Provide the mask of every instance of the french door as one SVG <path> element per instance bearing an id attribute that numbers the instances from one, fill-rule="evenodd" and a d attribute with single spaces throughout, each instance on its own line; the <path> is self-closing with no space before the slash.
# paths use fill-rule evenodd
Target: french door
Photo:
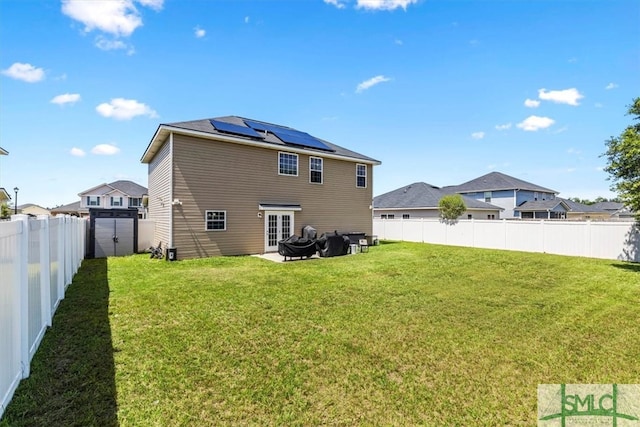
<path id="1" fill-rule="evenodd" d="M 288 238 L 293 234 L 294 226 L 294 211 L 265 211 L 265 252 L 273 252 L 278 250 L 278 241 Z"/>

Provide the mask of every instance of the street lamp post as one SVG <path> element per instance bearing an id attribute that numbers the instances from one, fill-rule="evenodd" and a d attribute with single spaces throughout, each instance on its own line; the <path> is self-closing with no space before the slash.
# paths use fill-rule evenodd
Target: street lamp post
<path id="1" fill-rule="evenodd" d="M 14 214 L 16 214 L 17 216 L 18 210 L 18 193 L 19 189 L 20 188 L 16 187 L 13 189 L 15 194 Z"/>

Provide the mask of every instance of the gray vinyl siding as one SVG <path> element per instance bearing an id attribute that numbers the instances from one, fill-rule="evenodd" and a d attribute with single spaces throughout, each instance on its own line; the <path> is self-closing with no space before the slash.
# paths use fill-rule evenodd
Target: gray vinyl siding
<path id="1" fill-rule="evenodd" d="M 300 204 L 302 211 L 294 213 L 295 225 L 294 233 L 300 235 L 302 227 L 311 224 L 320 234 L 331 231 L 354 231 L 372 234 L 372 165 L 367 165 L 367 188 L 356 188 L 355 162 L 326 158 L 320 153 L 312 153 L 317 157 L 323 157 L 323 184 L 309 184 L 309 155 L 299 153 L 298 176 L 278 175 L 278 152 L 283 150 L 270 149 L 206 140 L 180 135 L 174 135 L 173 161 L 174 165 L 174 198 L 179 198 L 182 204 L 173 208 L 174 232 L 174 245 L 178 251 L 178 258 L 185 258 L 262 253 L 265 245 L 264 228 L 265 215 L 258 216 L 260 203 Z M 205 231 L 205 214 L 206 210 L 225 210 L 227 217 L 227 231 Z"/>
<path id="2" fill-rule="evenodd" d="M 172 191 L 171 186 L 171 152 L 169 140 L 167 140 L 157 154 L 149 164 L 148 169 L 148 190 L 149 194 L 148 207 L 148 218 L 155 221 L 155 239 L 154 246 L 161 242 L 164 248 L 170 244 L 170 223 L 171 195 Z"/>

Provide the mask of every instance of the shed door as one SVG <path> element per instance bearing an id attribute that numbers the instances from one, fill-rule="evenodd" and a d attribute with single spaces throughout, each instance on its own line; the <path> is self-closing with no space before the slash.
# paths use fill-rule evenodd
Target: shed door
<path id="1" fill-rule="evenodd" d="M 129 218 L 96 218 L 95 223 L 95 257 L 100 258 L 112 256 L 120 256 L 129 255 L 134 253 L 134 220 Z"/>
<path id="2" fill-rule="evenodd" d="M 294 211 L 265 211 L 265 252 L 273 252 L 278 250 L 278 241 L 288 238 L 293 234 L 294 226 Z"/>

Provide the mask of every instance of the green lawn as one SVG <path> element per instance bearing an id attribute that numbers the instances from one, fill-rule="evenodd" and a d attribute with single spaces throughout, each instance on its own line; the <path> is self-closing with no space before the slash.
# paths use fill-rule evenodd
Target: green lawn
<path id="1" fill-rule="evenodd" d="M 152 260 L 144 255 L 104 260 L 85 260 L 34 359 L 31 376 L 21 384 L 0 425 L 94 425 L 98 426 L 249 425 L 536 425 L 538 383 L 639 383 L 640 375 L 640 265 L 602 260 L 419 244 L 389 242 L 352 256 L 277 264 L 253 257 L 226 257 L 175 262 Z"/>

